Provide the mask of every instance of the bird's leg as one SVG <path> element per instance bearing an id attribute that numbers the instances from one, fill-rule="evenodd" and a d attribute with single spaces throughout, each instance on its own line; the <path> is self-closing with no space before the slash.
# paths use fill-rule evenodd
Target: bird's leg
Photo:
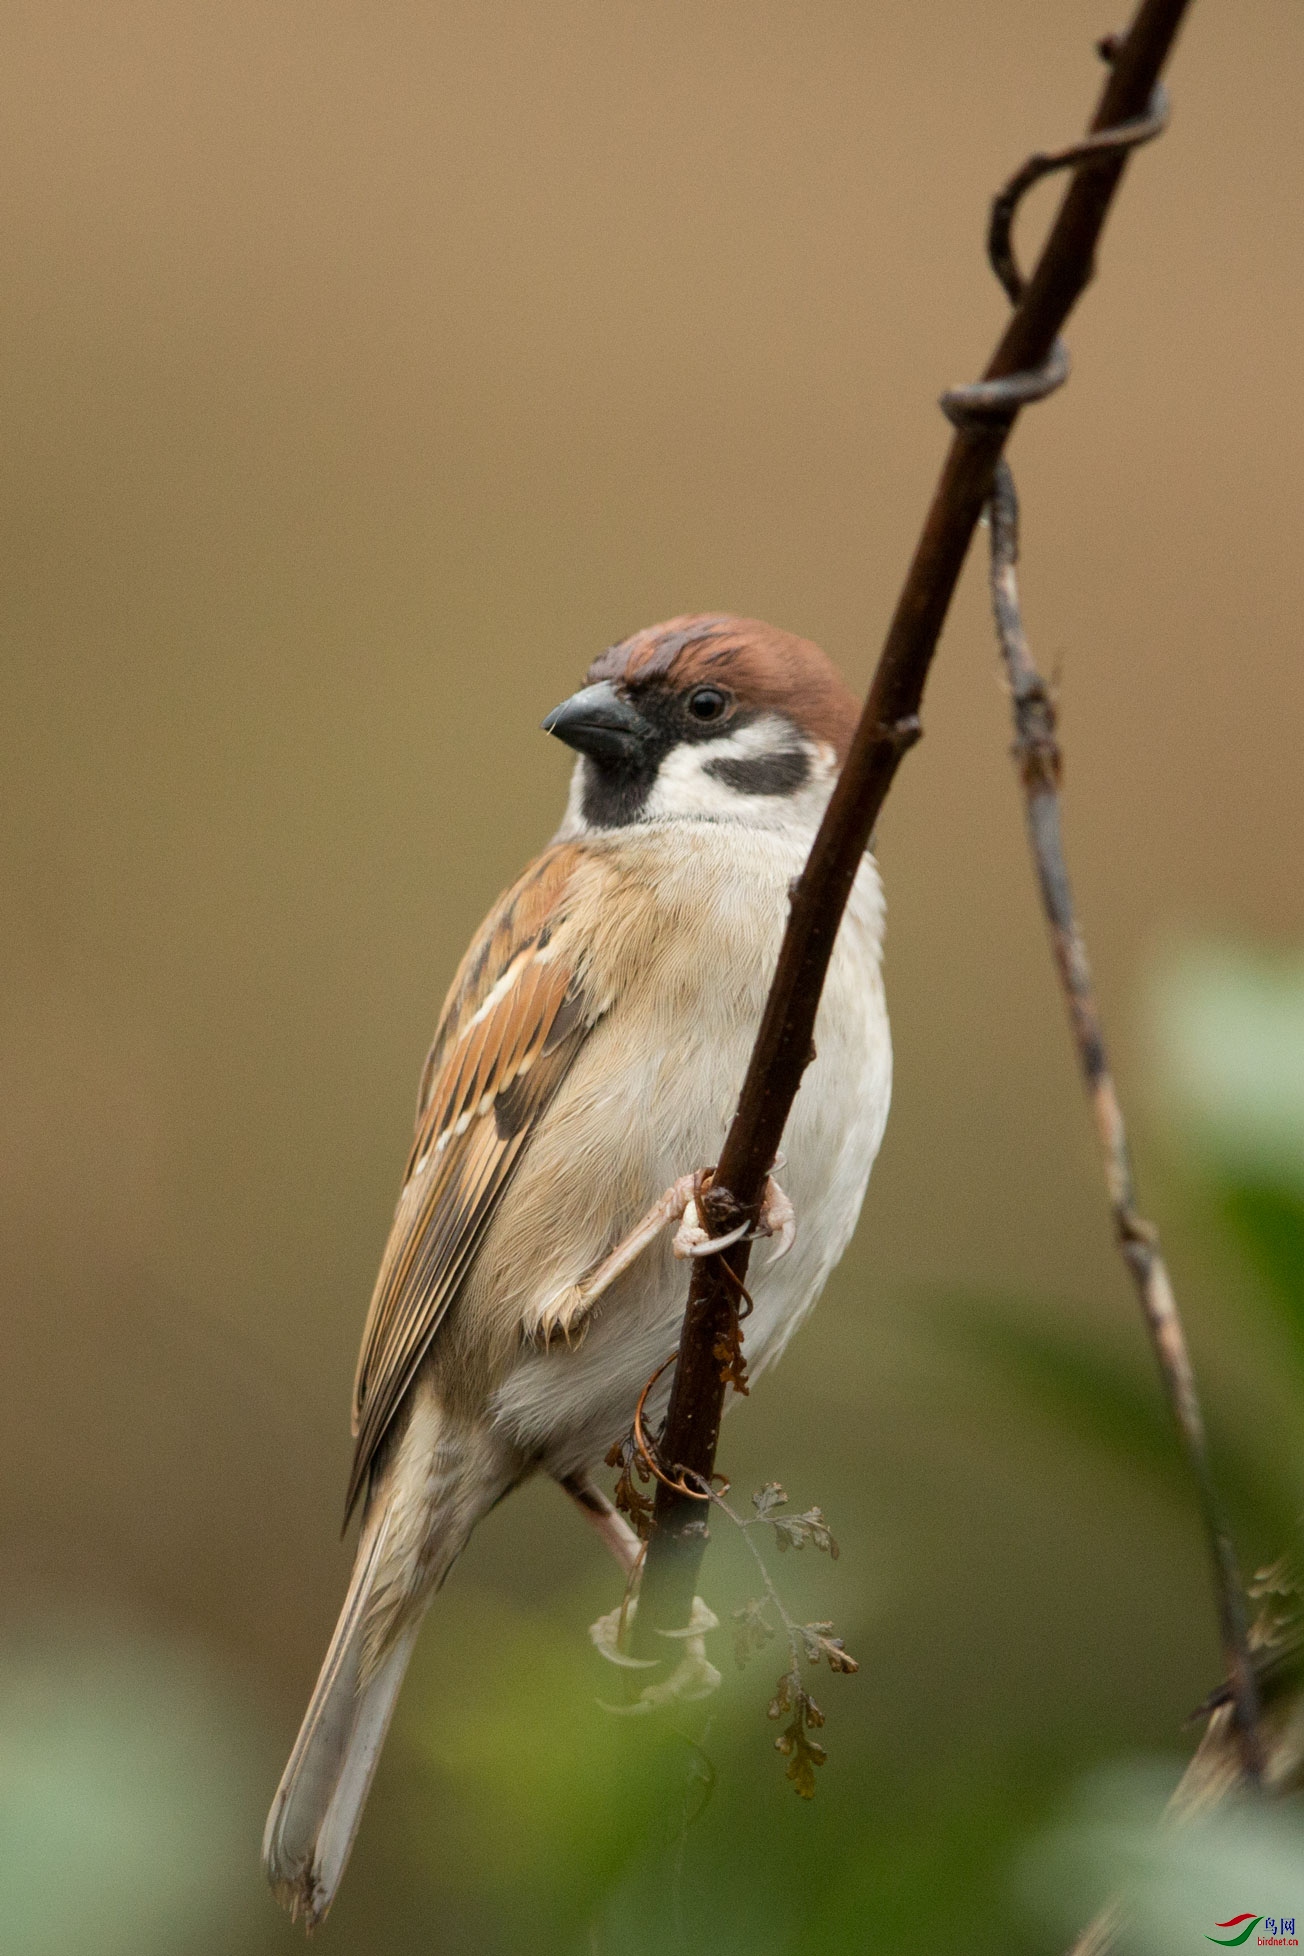
<path id="1" fill-rule="evenodd" d="M 633 1529 L 585 1470 L 562 1477 L 560 1484 L 577 1504 L 619 1564 L 627 1579 L 633 1575 L 640 1565 L 646 1548 Z"/>
<path id="2" fill-rule="evenodd" d="M 669 1222 L 679 1223 L 672 1247 L 677 1258 L 714 1254 L 748 1234 L 747 1221 L 725 1235 L 713 1238 L 702 1222 L 698 1204 L 713 1170 L 700 1170 L 679 1178 L 645 1214 L 632 1231 L 579 1282 L 556 1293 L 543 1307 L 534 1326 L 534 1336 L 544 1344 L 561 1335 L 567 1342 L 605 1291 L 637 1260 Z M 756 1233 L 778 1238 L 772 1261 L 786 1254 L 795 1237 L 795 1217 L 790 1201 L 772 1177 L 767 1180 Z"/>
<path id="3" fill-rule="evenodd" d="M 540 1342 L 548 1342 L 559 1334 L 569 1342 L 572 1332 L 603 1293 L 631 1266 L 668 1223 L 683 1217 L 699 1185 L 700 1174 L 681 1177 L 645 1214 L 632 1231 L 577 1284 L 566 1287 L 549 1300 L 540 1313 L 534 1333 Z"/>

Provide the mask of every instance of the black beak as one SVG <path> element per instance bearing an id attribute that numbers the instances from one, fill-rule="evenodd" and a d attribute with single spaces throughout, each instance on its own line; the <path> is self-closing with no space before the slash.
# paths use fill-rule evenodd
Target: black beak
<path id="1" fill-rule="evenodd" d="M 647 745 L 649 730 L 646 722 L 633 706 L 620 696 L 609 681 L 585 687 L 554 709 L 542 723 L 542 729 L 602 765 L 627 768 L 637 763 Z"/>

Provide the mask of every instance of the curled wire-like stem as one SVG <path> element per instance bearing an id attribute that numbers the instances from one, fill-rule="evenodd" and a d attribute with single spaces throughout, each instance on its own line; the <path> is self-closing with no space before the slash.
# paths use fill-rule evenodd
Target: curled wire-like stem
<path id="1" fill-rule="evenodd" d="M 641 1392 L 636 1406 L 633 1423 L 633 1439 L 637 1458 L 650 1475 L 661 1484 L 676 1493 L 697 1500 L 711 1500 L 715 1491 L 712 1486 L 691 1470 L 680 1467 L 676 1477 L 666 1472 L 661 1463 L 658 1448 L 647 1434 L 643 1421 L 645 1404 L 657 1382 L 679 1358 L 678 1348 L 648 1378 Z M 720 1473 L 711 1477 L 722 1482 L 721 1492 L 727 1492 L 731 1482 Z"/>
<path id="2" fill-rule="evenodd" d="M 754 1300 L 748 1287 L 743 1279 L 728 1262 L 721 1262 L 720 1270 L 735 1292 L 736 1298 L 736 1311 L 738 1322 L 744 1322 L 751 1314 L 754 1308 Z"/>
<path id="3" fill-rule="evenodd" d="M 1021 407 L 1044 399 L 1065 383 L 1071 370 L 1069 351 L 1062 339 L 1057 338 L 1045 360 L 1037 368 L 1029 368 L 998 379 L 979 381 L 949 388 L 939 399 L 939 404 L 950 421 L 960 430 L 990 422 L 1008 422 Z"/>
<path id="4" fill-rule="evenodd" d="M 633 1419 L 633 1437 L 636 1454 L 640 1462 L 657 1481 L 677 1493 L 694 1498 L 706 1498 L 684 1482 L 682 1476 L 678 1479 L 672 1478 L 662 1468 L 657 1450 L 645 1432 L 643 1417 L 646 1401 L 658 1381 L 678 1358 L 679 1352 L 677 1348 L 648 1378 L 639 1396 Z"/>
<path id="5" fill-rule="evenodd" d="M 1077 169 L 1129 151 L 1156 138 L 1166 128 L 1169 117 L 1168 97 L 1162 85 L 1156 85 L 1145 113 L 1055 151 L 1033 153 L 992 201 L 987 238 L 988 261 L 1014 307 L 1021 303 L 1027 284 L 1015 258 L 1012 239 L 1013 223 L 1021 202 L 1034 185 L 1052 173 Z M 1069 378 L 1070 360 L 1065 342 L 1057 338 L 1043 363 L 996 379 L 953 387 L 943 394 L 939 404 L 957 429 L 1012 419 L 1019 408 L 1047 397 Z M 1105 60 L 1113 60 L 1114 44 L 1105 41 L 1099 50 Z"/>
<path id="6" fill-rule="evenodd" d="M 1251 1658 L 1244 1592 L 1232 1542 L 1212 1476 L 1200 1399 L 1179 1310 L 1156 1230 L 1137 1213 L 1126 1126 L 1108 1058 L 1085 944 L 1077 918 L 1063 850 L 1059 797 L 1061 762 L 1053 697 L 1032 658 L 1023 625 L 1017 578 L 1018 508 L 1012 473 L 1003 459 L 997 463 L 989 508 L 991 593 L 998 640 L 1010 690 L 1015 734 L 1013 752 L 1024 792 L 1029 837 L 1056 964 L 1101 1149 L 1116 1239 L 1133 1281 L 1198 1496 L 1212 1562 L 1224 1660 L 1248 1781 L 1258 1783 L 1262 1770 L 1258 1688 Z"/>
<path id="7" fill-rule="evenodd" d="M 1012 249 L 1012 227 L 1017 210 L 1029 190 L 1045 176 L 1139 147 L 1163 133 L 1171 114 L 1166 90 L 1159 84 L 1152 94 L 1150 106 L 1144 115 L 1095 134 L 1055 151 L 1033 153 L 992 201 L 987 240 L 988 258 L 1012 305 L 1018 305 L 1027 286 Z"/>

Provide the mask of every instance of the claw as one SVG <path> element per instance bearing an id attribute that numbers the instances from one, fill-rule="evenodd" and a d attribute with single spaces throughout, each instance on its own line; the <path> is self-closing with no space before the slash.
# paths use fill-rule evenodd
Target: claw
<path id="1" fill-rule="evenodd" d="M 710 1242 L 710 1232 L 703 1219 L 696 1200 L 701 1190 L 696 1176 L 683 1206 L 679 1226 L 672 1241 L 672 1252 L 676 1258 L 681 1259 L 698 1254 L 701 1246 Z"/>
<path id="2" fill-rule="evenodd" d="M 767 1181 L 760 1222 L 761 1232 L 777 1239 L 776 1246 L 767 1261 L 772 1264 L 782 1259 L 792 1247 L 796 1237 L 796 1218 L 791 1200 L 772 1176 Z"/>
<path id="3" fill-rule="evenodd" d="M 750 1224 L 746 1219 L 731 1231 L 719 1237 L 711 1237 L 706 1229 L 696 1221 L 696 1208 L 689 1205 L 694 1220 L 690 1223 L 688 1210 L 672 1245 L 674 1255 L 681 1259 L 717 1254 L 742 1239 L 749 1232 Z"/>
<path id="4" fill-rule="evenodd" d="M 535 1333 L 538 1342 L 547 1345 L 553 1344 L 560 1338 L 568 1346 L 581 1340 L 587 1327 L 583 1321 L 588 1307 L 588 1302 L 583 1285 L 571 1285 L 556 1293 L 540 1311 Z M 577 1327 L 576 1339 L 571 1338 Z"/>

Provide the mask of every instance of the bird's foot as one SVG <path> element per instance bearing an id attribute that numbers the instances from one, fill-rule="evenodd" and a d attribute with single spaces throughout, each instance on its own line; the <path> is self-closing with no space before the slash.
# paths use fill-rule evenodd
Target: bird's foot
<path id="1" fill-rule="evenodd" d="M 586 1315 L 593 1300 L 584 1283 L 566 1286 L 549 1299 L 539 1312 L 533 1335 L 535 1343 L 547 1346 L 563 1343 L 568 1347 L 581 1342 L 587 1328 Z"/>
<path id="2" fill-rule="evenodd" d="M 672 1246 L 675 1256 L 684 1259 L 719 1253 L 750 1234 L 777 1238 L 770 1262 L 778 1261 L 791 1249 L 796 1233 L 795 1211 L 786 1193 L 772 1176 L 767 1178 L 759 1215 L 754 1232 L 746 1219 L 734 1229 L 714 1238 L 703 1222 L 698 1204 L 705 1185 L 700 1176 L 692 1179 L 696 1185 L 685 1207 Z"/>
<path id="3" fill-rule="evenodd" d="M 663 1706 L 697 1700 L 710 1695 L 721 1686 L 721 1673 L 706 1657 L 705 1640 L 707 1633 L 719 1627 L 719 1619 L 699 1595 L 694 1597 L 689 1624 L 682 1630 L 657 1633 L 682 1645 L 682 1656 L 668 1676 L 645 1686 L 633 1702 L 604 1707 L 622 1715 L 645 1715 Z M 654 1668 L 657 1661 L 630 1657 L 622 1647 L 637 1610 L 636 1599 L 603 1616 L 590 1627 L 590 1638 L 599 1653 L 617 1666 L 628 1669 Z"/>

